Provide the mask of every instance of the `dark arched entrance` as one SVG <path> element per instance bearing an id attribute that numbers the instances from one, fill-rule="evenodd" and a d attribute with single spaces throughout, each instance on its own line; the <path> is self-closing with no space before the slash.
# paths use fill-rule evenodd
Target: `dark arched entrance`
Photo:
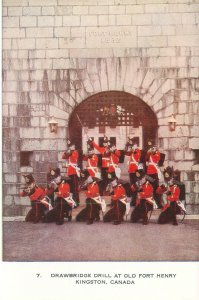
<path id="1" fill-rule="evenodd" d="M 69 120 L 69 136 L 79 149 L 82 149 L 82 128 L 93 129 L 97 129 L 101 134 L 105 133 L 109 137 L 111 136 L 106 132 L 106 128 L 132 128 L 136 133 L 136 128 L 140 128 L 142 136 L 142 147 L 145 148 L 148 140 L 151 139 L 155 142 L 158 124 L 156 116 L 150 107 L 141 99 L 129 93 L 118 91 L 108 91 L 96 94 L 89 97 L 79 104 L 73 111 Z M 93 133 L 94 137 L 96 137 Z"/>

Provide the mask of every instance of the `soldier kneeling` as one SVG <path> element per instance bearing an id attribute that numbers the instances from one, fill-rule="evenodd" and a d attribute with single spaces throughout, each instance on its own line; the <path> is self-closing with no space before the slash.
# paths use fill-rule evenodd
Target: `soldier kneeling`
<path id="1" fill-rule="evenodd" d="M 114 180 L 108 185 L 111 185 L 113 189 L 113 193 L 111 197 L 111 207 L 109 211 L 104 215 L 103 221 L 105 222 L 109 222 L 113 221 L 113 224 L 116 225 L 120 224 L 124 219 L 124 217 L 126 210 L 127 199 L 126 194 L 124 187 L 120 184 L 118 179 L 115 176 Z"/>
<path id="2" fill-rule="evenodd" d="M 86 188 L 86 197 L 87 195 L 86 202 L 86 207 L 80 211 L 78 215 L 76 217 L 76 221 L 80 222 L 83 221 L 87 221 L 87 225 L 93 224 L 94 221 L 99 221 L 100 219 L 100 212 L 103 206 L 103 211 L 105 202 L 101 200 L 101 197 L 99 191 L 99 187 L 98 182 L 100 182 L 99 178 L 89 176 L 89 175 L 88 171 L 83 171 L 85 172 L 82 172 L 81 176 L 84 177 L 84 181 L 81 186 L 81 190 L 85 190 Z"/>
<path id="3" fill-rule="evenodd" d="M 176 215 L 181 214 L 185 217 L 186 211 L 186 210 L 183 204 L 180 200 L 185 200 L 185 186 L 180 180 L 180 171 L 178 170 L 174 170 L 173 167 L 167 167 L 163 172 L 165 184 L 159 186 L 157 190 L 157 194 L 161 195 L 162 198 L 164 193 L 166 196 L 167 203 L 166 204 L 163 208 L 161 213 L 158 219 L 158 223 L 161 224 L 165 224 L 171 222 L 174 224 L 172 225 L 178 225 L 177 219 Z"/>
<path id="4" fill-rule="evenodd" d="M 158 223 L 161 224 L 165 224 L 171 222 L 174 224 L 172 225 L 178 225 L 177 219 L 176 215 L 180 213 L 180 209 L 178 206 L 177 201 L 179 201 L 180 189 L 176 184 L 175 185 L 172 179 L 169 183 L 169 186 L 167 192 L 166 190 L 167 200 L 168 203 L 164 206 L 160 215 L 158 219 Z"/>
<path id="5" fill-rule="evenodd" d="M 50 207 L 48 202 L 41 200 L 45 197 L 45 192 L 42 188 L 37 186 L 33 177 L 31 173 L 27 175 L 23 175 L 24 178 L 26 183 L 26 186 L 20 194 L 21 197 L 26 197 L 27 195 L 30 199 L 31 203 L 31 208 L 28 213 L 25 219 L 26 222 L 30 222 L 37 223 L 40 221 L 43 221 L 46 213 L 49 209 Z"/>
<path id="6" fill-rule="evenodd" d="M 68 183 L 70 179 L 66 178 L 62 178 L 61 182 L 58 186 L 58 190 L 56 193 L 55 203 L 55 207 L 47 213 L 46 217 L 45 218 L 45 222 L 49 223 L 50 222 L 56 222 L 57 225 L 62 225 L 64 222 L 64 217 L 68 218 L 68 221 L 71 221 L 72 217 L 72 210 L 75 206 L 75 202 L 70 196 L 70 187 Z"/>
<path id="7" fill-rule="evenodd" d="M 147 180 L 148 178 L 147 176 L 145 177 L 143 172 L 140 170 L 136 172 L 136 175 L 139 179 L 136 184 L 131 187 L 133 192 L 137 191 L 137 194 L 136 205 L 131 215 L 131 222 L 134 223 L 138 222 L 141 218 L 142 220 L 143 225 L 148 225 L 148 212 L 153 210 L 154 201 L 153 198 L 153 188 L 149 181 Z"/>

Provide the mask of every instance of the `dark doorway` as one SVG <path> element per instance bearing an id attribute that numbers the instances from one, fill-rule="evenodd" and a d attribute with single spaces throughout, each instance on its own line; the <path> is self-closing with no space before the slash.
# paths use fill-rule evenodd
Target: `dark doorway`
<path id="1" fill-rule="evenodd" d="M 93 95 L 86 99 L 77 106 L 73 111 L 70 117 L 69 122 L 69 135 L 70 137 L 79 149 L 82 149 L 82 128 L 94 128 L 98 127 L 100 131 L 101 130 L 106 127 L 115 128 L 118 126 L 131 126 L 135 128 L 141 126 L 142 128 L 143 148 L 146 148 L 148 140 L 156 141 L 157 127 L 158 127 L 157 118 L 155 114 L 152 110 L 144 101 L 137 97 L 128 93 L 119 91 L 106 91 L 108 92 L 103 92 Z"/>

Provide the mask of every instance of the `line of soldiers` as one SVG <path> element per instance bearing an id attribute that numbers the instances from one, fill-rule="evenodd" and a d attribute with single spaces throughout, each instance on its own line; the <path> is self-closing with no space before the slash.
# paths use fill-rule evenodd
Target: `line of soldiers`
<path id="1" fill-rule="evenodd" d="M 60 168 L 51 169 L 47 177 L 49 182 L 45 190 L 37 186 L 32 175 L 24 175 L 27 186 L 20 195 L 30 197 L 32 208 L 26 217 L 26 221 L 35 222 L 55 222 L 59 225 L 64 224 L 64 218 L 72 219 L 72 209 L 79 207 L 79 192 L 85 189 L 86 197 L 85 207 L 80 211 L 76 217 L 76 221 L 86 221 L 88 225 L 96 221 L 100 220 L 100 212 L 102 211 L 104 223 L 112 221 L 116 225 L 120 224 L 128 214 L 130 210 L 130 206 L 135 206 L 130 217 L 131 222 L 136 222 L 142 220 L 144 225 L 148 224 L 151 212 L 157 207 L 163 209 L 158 219 L 158 223 L 163 224 L 172 221 L 174 225 L 178 225 L 176 215 L 186 210 L 180 200 L 185 199 L 185 188 L 184 184 L 180 182 L 180 175 L 178 170 L 174 171 L 173 168 L 167 167 L 162 174 L 160 170 L 159 166 L 163 164 L 165 155 L 159 152 L 160 151 L 149 142 L 149 148 L 146 153 L 137 146 L 136 142 L 133 138 L 129 138 L 124 150 L 118 150 L 112 142 L 105 136 L 103 140 L 103 145 L 99 146 L 92 138 L 88 138 L 87 144 L 88 150 L 87 154 L 82 154 L 82 151 L 77 150 L 72 142 L 68 140 L 68 149 L 62 154 L 62 159 L 66 160 L 66 164 L 67 172 L 65 177 L 61 176 Z M 118 164 L 124 162 L 125 155 L 129 157 L 128 167 L 129 177 L 129 182 L 120 179 L 121 171 Z M 109 209 L 107 212 L 107 206 L 104 200 L 102 199 L 103 195 L 111 195 L 111 203 L 108 205 Z M 80 167 L 81 161 L 86 161 L 86 169 L 82 171 Z M 163 202 L 165 196 L 166 198 L 166 204 Z M 96 149 L 100 154 L 95 154 Z"/>

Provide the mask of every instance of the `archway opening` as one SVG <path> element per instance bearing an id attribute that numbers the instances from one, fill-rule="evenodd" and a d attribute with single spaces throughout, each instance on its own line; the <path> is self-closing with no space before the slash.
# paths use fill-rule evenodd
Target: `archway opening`
<path id="1" fill-rule="evenodd" d="M 95 141 L 100 144 L 103 136 L 105 135 L 115 141 L 117 149 L 123 149 L 128 137 L 134 137 L 137 139 L 138 143 L 141 148 L 146 148 L 149 139 L 155 143 L 158 125 L 157 117 L 150 107 L 141 99 L 129 93 L 118 91 L 107 91 L 98 93 L 89 97 L 79 104 L 73 111 L 69 120 L 69 136 L 76 145 L 78 149 L 86 150 L 86 144 L 87 136 L 94 137 Z"/>

